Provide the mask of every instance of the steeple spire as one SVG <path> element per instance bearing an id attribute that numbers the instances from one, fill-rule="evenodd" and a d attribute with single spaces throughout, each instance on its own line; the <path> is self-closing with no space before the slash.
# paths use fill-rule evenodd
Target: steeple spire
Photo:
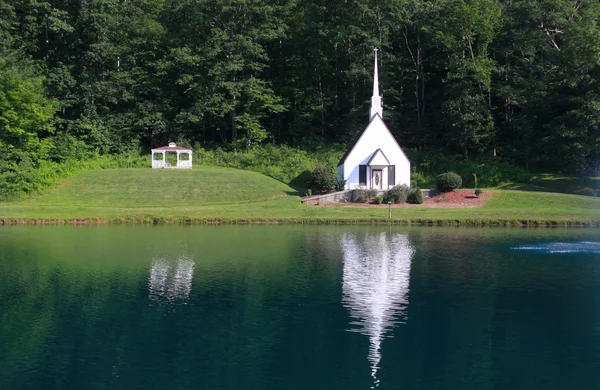
<path id="1" fill-rule="evenodd" d="M 372 102 L 370 112 L 370 120 L 372 120 L 376 113 L 383 117 L 382 99 L 379 92 L 378 72 L 377 61 L 377 53 L 378 49 L 375 49 L 375 55 L 374 78 Z"/>

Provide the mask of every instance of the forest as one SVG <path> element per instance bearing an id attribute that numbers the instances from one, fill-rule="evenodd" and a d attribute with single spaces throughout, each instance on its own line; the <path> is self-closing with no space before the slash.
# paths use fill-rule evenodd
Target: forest
<path id="1" fill-rule="evenodd" d="M 410 155 L 444 156 L 462 161 L 497 160 L 525 169 L 597 175 L 600 128 L 600 2 L 596 0 L 95 0 L 0 0 L 0 184 L 5 197 L 37 190 L 46 176 L 53 175 L 69 162 L 100 156 L 146 155 L 150 148 L 172 141 L 200 150 L 247 151 L 273 145 L 305 152 L 344 149 L 366 126 L 371 96 L 374 48 L 381 50 L 379 71 L 385 122 Z"/>

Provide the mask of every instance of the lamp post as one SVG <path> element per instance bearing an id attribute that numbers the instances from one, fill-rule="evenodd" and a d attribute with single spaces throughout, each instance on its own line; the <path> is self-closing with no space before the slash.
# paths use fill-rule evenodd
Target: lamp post
<path id="1" fill-rule="evenodd" d="M 391 219 L 391 203 L 393 202 L 389 201 L 388 202 L 388 207 L 389 215 L 389 219 Z"/>

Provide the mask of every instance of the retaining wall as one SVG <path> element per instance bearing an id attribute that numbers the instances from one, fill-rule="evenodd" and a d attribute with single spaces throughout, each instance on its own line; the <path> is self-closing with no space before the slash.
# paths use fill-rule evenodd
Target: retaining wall
<path id="1" fill-rule="evenodd" d="M 326 194 L 316 195 L 311 196 L 302 198 L 302 202 L 321 202 L 325 203 L 346 202 L 351 202 L 356 199 L 355 193 L 357 190 L 353 189 Z M 423 199 L 427 199 L 436 195 L 438 191 L 430 189 L 422 189 Z M 389 190 L 378 190 L 376 195 L 380 196 L 385 197 L 388 191 Z"/>

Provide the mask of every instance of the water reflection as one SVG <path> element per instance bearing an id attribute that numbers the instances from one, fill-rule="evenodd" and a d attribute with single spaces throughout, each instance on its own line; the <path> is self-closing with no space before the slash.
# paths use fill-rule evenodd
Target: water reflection
<path id="1" fill-rule="evenodd" d="M 174 262 L 164 258 L 153 258 L 149 281 L 149 298 L 158 301 L 165 300 L 169 301 L 180 300 L 188 300 L 191 290 L 195 263 L 191 258 L 183 256 Z"/>
<path id="2" fill-rule="evenodd" d="M 408 305 L 408 296 L 410 277 L 411 260 L 414 253 L 414 249 L 410 242 L 407 234 L 394 233 L 368 234 L 360 238 L 351 233 L 345 233 L 342 238 L 341 244 L 344 261 L 343 274 L 343 304 L 349 311 L 352 319 L 350 331 L 358 332 L 369 337 L 370 347 L 368 358 L 371 365 L 371 374 L 373 378 L 373 388 L 379 385 L 377 374 L 382 356 L 381 351 L 381 344 L 387 333 L 397 324 L 405 320 L 405 310 Z"/>
<path id="3" fill-rule="evenodd" d="M 525 245 L 512 248 L 514 250 L 532 251 L 538 253 L 545 253 L 549 254 L 562 253 L 581 253 L 600 254 L 600 242 L 581 241 L 572 243 L 558 242 L 547 243 L 543 244 Z"/>

